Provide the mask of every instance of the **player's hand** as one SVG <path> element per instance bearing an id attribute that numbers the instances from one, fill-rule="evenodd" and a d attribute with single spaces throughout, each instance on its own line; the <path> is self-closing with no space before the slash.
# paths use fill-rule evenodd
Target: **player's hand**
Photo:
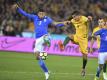
<path id="1" fill-rule="evenodd" d="M 18 8 L 18 6 L 19 5 L 15 4 L 11 6 L 13 7 L 12 8 L 13 10 Z"/>
<path id="2" fill-rule="evenodd" d="M 64 25 L 67 25 L 71 23 L 70 21 L 64 21 Z"/>
<path id="3" fill-rule="evenodd" d="M 93 20 L 92 16 L 88 16 L 88 18 L 91 22 Z"/>

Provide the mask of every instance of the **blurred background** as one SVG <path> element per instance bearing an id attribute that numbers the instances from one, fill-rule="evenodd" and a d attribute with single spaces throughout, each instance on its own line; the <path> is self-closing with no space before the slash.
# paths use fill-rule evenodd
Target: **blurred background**
<path id="1" fill-rule="evenodd" d="M 47 13 L 50 17 L 56 21 L 62 21 L 66 20 L 70 17 L 72 12 L 75 10 L 79 10 L 83 15 L 88 16 L 92 16 L 93 18 L 93 20 L 92 25 L 89 26 L 94 27 L 97 25 L 97 19 L 102 16 L 107 16 L 107 0 L 22 0 L 22 4 L 23 3 L 20 7 L 27 12 L 32 14 L 36 14 L 36 13 L 38 9 L 38 8 L 42 7 Z M 14 0 L 0 0 L 0 35 L 12 36 L 16 36 L 17 35 L 21 37 L 23 37 L 25 32 L 26 35 L 27 33 L 32 34 L 33 34 L 34 26 L 31 20 L 29 20 L 25 17 L 20 15 L 21 14 L 18 14 L 16 10 L 12 10 L 11 7 L 14 2 L 12 1 Z M 50 33 L 55 34 L 63 34 L 67 31 L 73 33 L 74 33 L 74 31 L 71 26 L 70 28 L 68 25 L 68 31 L 67 28 L 65 32 L 65 29 L 61 28 L 56 28 L 52 26 L 49 29 Z"/>

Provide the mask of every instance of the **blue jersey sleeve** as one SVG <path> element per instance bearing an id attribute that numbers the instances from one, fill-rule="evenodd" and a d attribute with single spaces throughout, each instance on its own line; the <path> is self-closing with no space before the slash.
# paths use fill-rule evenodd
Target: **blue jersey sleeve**
<path id="1" fill-rule="evenodd" d="M 60 23 L 54 26 L 58 27 L 63 27 L 65 25 L 62 23 Z M 48 23 L 51 24 L 54 22 L 49 16 L 48 19 Z"/>
<path id="2" fill-rule="evenodd" d="M 37 16 L 32 14 L 27 13 L 23 10 L 21 8 L 17 8 L 17 10 L 18 12 L 26 17 L 27 17 L 31 19 L 35 19 L 33 18 Z"/>
<path id="3" fill-rule="evenodd" d="M 56 27 L 63 27 L 65 25 L 62 23 L 58 24 L 57 23 Z"/>

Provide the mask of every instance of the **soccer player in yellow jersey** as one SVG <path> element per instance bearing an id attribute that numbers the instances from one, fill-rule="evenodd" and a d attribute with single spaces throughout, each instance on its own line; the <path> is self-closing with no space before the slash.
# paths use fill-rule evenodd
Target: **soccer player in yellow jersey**
<path id="1" fill-rule="evenodd" d="M 99 19 L 98 22 L 98 26 L 93 29 L 93 31 L 92 35 L 93 37 L 94 35 L 94 33 L 98 31 L 102 28 L 105 28 L 106 26 L 104 19 Z M 106 62 L 103 67 L 103 76 L 105 80 L 107 80 L 106 69 Z M 93 52 L 92 47 L 94 43 L 94 38 L 92 37 L 91 42 L 90 49 L 91 54 Z M 100 36 L 95 37 L 97 38 L 97 46 L 99 50 L 100 47 Z M 96 76 L 95 79 L 96 80 Z"/>
<path id="2" fill-rule="evenodd" d="M 74 43 L 79 45 L 80 50 L 83 55 L 83 62 L 81 75 L 84 76 L 85 76 L 85 69 L 87 62 L 88 48 L 87 50 L 88 46 L 88 33 L 89 27 L 88 22 L 89 24 L 89 19 L 86 17 L 82 15 L 77 11 L 74 11 L 72 15 L 73 19 L 72 17 L 71 21 L 68 21 L 67 24 L 72 23 L 74 25 L 76 32 L 75 34 L 68 34 L 68 38 L 67 36 L 63 43 L 61 41 L 59 42 L 59 46 L 61 50 L 64 50 L 64 48 L 66 45 L 70 40 Z"/>

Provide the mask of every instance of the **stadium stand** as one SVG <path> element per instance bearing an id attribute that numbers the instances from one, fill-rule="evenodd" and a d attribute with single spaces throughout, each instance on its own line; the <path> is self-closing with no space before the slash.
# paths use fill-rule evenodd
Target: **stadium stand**
<path id="1" fill-rule="evenodd" d="M 43 6 L 43 7 L 46 11 L 54 20 L 59 21 L 67 20 L 71 15 L 71 14 L 74 10 L 78 10 L 82 13 L 87 16 L 90 15 L 94 17 L 94 21 L 95 21 L 101 16 L 107 16 L 107 1 L 105 0 L 37 0 L 39 1 L 35 0 L 29 0 L 25 1 L 21 7 L 27 12 L 32 13 L 36 13 L 36 11 L 37 11 L 39 7 Z M 5 25 L 9 24 L 13 24 L 16 29 L 17 26 L 15 25 L 19 24 L 20 28 L 19 26 L 20 29 L 18 29 L 20 33 L 24 31 L 31 31 L 32 33 L 33 29 L 33 28 L 31 24 L 33 23 L 29 22 L 31 20 L 28 20 L 24 17 L 19 15 L 16 11 L 12 10 L 11 9 L 11 2 L 12 4 L 11 0 L 0 0 L 0 30 L 2 30 Z M 63 30 L 62 30 L 58 28 L 54 30 L 51 31 L 55 31 L 52 33 L 63 33 Z"/>

